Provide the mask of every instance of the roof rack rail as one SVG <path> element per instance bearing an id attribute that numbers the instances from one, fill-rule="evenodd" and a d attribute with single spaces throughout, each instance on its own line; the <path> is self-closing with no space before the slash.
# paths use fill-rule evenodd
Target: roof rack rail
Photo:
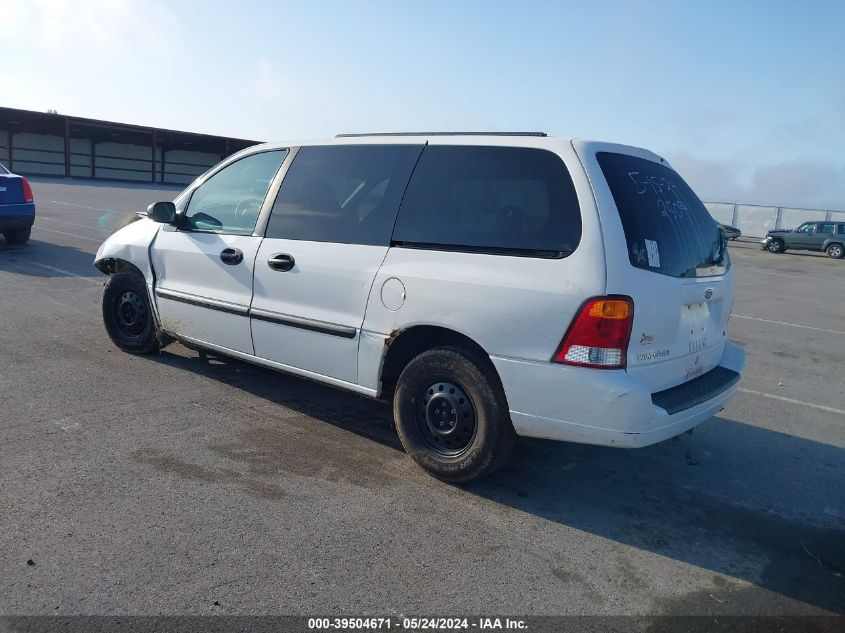
<path id="1" fill-rule="evenodd" d="M 543 132 L 378 132 L 374 133 L 349 133 L 337 134 L 335 138 L 366 137 L 395 136 L 522 136 L 547 137 L 547 134 Z"/>

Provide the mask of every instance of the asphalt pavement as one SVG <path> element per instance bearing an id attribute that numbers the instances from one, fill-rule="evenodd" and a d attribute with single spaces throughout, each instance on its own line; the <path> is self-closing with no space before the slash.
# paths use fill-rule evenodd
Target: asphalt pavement
<path id="1" fill-rule="evenodd" d="M 426 475 L 400 450 L 388 405 L 213 354 L 206 358 L 175 343 L 154 357 L 129 357 L 110 344 L 102 325 L 99 302 L 104 276 L 91 265 L 98 245 L 122 221 L 152 201 L 174 198 L 175 189 L 96 183 L 35 180 L 38 218 L 29 245 L 0 245 L 0 613 L 5 614 L 530 614 L 804 614 L 845 612 L 845 262 L 810 253 L 767 254 L 751 241 L 730 245 L 738 286 L 729 333 L 749 354 L 740 392 L 724 411 L 689 434 L 645 449 L 629 450 L 522 440 L 506 468 L 489 478 L 463 487 L 444 484 Z"/>

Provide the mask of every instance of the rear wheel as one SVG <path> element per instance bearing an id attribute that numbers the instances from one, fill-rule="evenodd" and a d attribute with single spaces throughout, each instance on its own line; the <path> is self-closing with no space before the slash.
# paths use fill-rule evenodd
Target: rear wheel
<path id="1" fill-rule="evenodd" d="M 410 361 L 399 377 L 394 395 L 393 405 L 398 434 L 405 449 L 420 466 L 437 478 L 451 482 L 466 482 L 491 472 L 506 460 L 512 448 L 515 438 L 503 389 L 489 362 L 468 350 L 444 346 L 424 352 Z"/>
<path id="2" fill-rule="evenodd" d="M 11 244 L 24 244 L 30 239 L 31 233 L 31 228 L 24 229 L 12 230 L 3 232 L 4 237 L 7 242 Z"/>
<path id="3" fill-rule="evenodd" d="M 838 259 L 842 258 L 845 253 L 845 248 L 840 244 L 830 244 L 826 250 L 826 252 L 831 258 Z"/>
<path id="4" fill-rule="evenodd" d="M 104 325 L 113 343 L 123 351 L 135 354 L 149 354 L 157 352 L 160 348 L 153 316 L 144 279 L 139 274 L 132 272 L 119 272 L 110 276 L 104 287 L 102 302 Z"/>
<path id="5" fill-rule="evenodd" d="M 772 253 L 781 253 L 785 251 L 785 246 L 783 241 L 779 239 L 771 239 L 767 245 L 767 250 Z"/>

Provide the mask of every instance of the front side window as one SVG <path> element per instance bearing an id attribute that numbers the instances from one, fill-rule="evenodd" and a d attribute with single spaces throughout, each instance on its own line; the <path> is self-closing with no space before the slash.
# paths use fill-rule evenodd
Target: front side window
<path id="1" fill-rule="evenodd" d="M 180 225 L 181 229 L 247 235 L 253 233 L 261 206 L 269 188 L 271 182 L 287 154 L 287 150 L 275 150 L 248 155 L 225 167 L 210 177 L 191 194 Z"/>
<path id="2" fill-rule="evenodd" d="M 364 145 L 309 146 L 300 148 L 285 176 L 270 216 L 266 233 L 269 238 L 387 246 L 401 198 L 422 148 L 417 145 Z"/>
<path id="3" fill-rule="evenodd" d="M 730 265 L 724 235 L 700 200 L 679 174 L 667 166 L 650 160 L 620 153 L 599 152 L 597 159 L 611 192 L 620 217 L 627 243 L 629 261 L 634 267 L 676 277 L 686 278 L 723 274 Z"/>
<path id="4" fill-rule="evenodd" d="M 796 229 L 796 232 L 803 233 L 812 233 L 816 225 L 812 223 L 804 223 Z"/>
<path id="5" fill-rule="evenodd" d="M 835 226 L 833 223 L 824 223 L 818 225 L 818 232 L 822 234 L 833 234 Z"/>
<path id="6" fill-rule="evenodd" d="M 393 237 L 393 242 L 400 246 L 539 257 L 563 257 L 575 251 L 581 236 L 581 214 L 572 180 L 563 162 L 556 154 L 542 149 L 509 147 L 433 145 L 426 148 L 421 156 L 402 203 Z"/>

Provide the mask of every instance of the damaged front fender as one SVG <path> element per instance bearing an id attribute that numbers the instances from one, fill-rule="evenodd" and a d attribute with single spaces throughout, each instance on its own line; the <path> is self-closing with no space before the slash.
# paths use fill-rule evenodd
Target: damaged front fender
<path id="1" fill-rule="evenodd" d="M 163 225 L 142 216 L 116 231 L 104 241 L 98 250 L 94 260 L 94 265 L 103 273 L 110 274 L 119 270 L 128 264 L 138 269 L 144 277 L 149 287 L 153 285 L 154 279 L 150 258 L 150 246 Z"/>

